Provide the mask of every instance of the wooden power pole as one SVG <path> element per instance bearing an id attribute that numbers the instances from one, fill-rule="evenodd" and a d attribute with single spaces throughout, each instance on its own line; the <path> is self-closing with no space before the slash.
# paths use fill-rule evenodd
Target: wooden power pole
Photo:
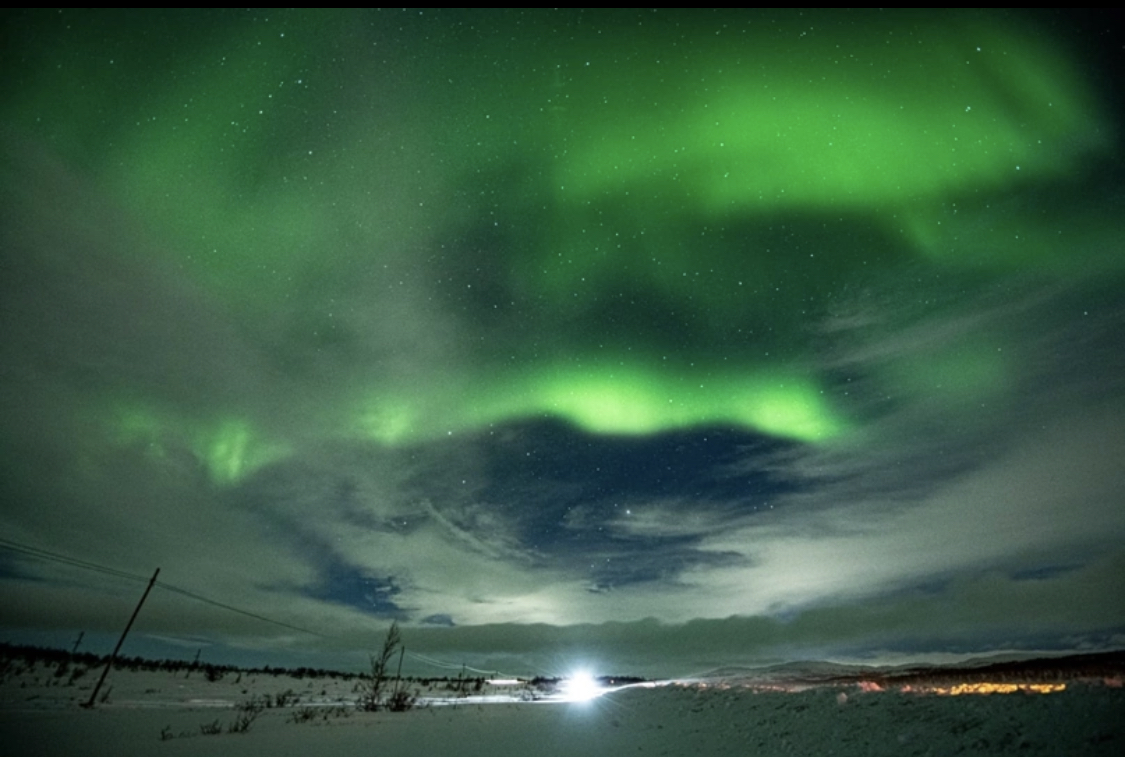
<path id="1" fill-rule="evenodd" d="M 116 645 L 107 662 L 106 666 L 93 690 L 89 700 L 81 706 L 91 709 L 94 705 L 97 695 L 107 676 L 123 643 L 141 608 L 156 581 L 160 570 L 159 566 L 155 571 Z"/>

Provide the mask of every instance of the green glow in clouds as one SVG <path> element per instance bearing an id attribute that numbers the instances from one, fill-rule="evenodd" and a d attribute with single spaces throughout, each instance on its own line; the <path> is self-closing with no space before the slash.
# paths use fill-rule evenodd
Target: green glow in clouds
<path id="1" fill-rule="evenodd" d="M 652 76 L 637 78 L 635 68 L 616 70 L 605 60 L 597 71 L 578 72 L 568 114 L 581 134 L 558 164 L 556 182 L 562 201 L 585 202 L 627 190 L 642 200 L 670 194 L 712 215 L 741 211 L 764 212 L 784 207 L 867 208 L 945 196 L 966 189 L 1001 189 L 1032 175 L 1057 175 L 1071 169 L 1075 143 L 1098 143 L 1099 120 L 1075 68 L 1046 40 L 1016 33 L 1008 22 L 970 21 L 954 13 L 921 23 L 882 24 L 866 14 L 849 25 L 839 17 L 751 28 L 734 39 L 719 37 L 708 51 L 691 57 L 684 66 L 674 50 L 651 50 Z"/>
<path id="2" fill-rule="evenodd" d="M 718 223 L 767 228 L 786 212 L 814 222 L 844 216 L 861 219 L 911 246 L 909 252 L 948 264 L 978 266 L 983 260 L 1006 269 L 1051 262 L 1058 246 L 1042 240 L 1057 227 L 1053 218 L 1019 230 L 996 230 L 969 206 L 1001 193 L 1068 175 L 1108 144 L 1109 129 L 1076 65 L 1040 30 L 1024 29 L 1017 19 L 958 14 L 926 18 L 861 14 L 851 23 L 836 15 L 775 24 L 754 24 L 685 54 L 680 43 L 644 47 L 630 67 L 609 56 L 570 70 L 563 150 L 556 151 L 553 180 L 558 210 L 552 249 L 518 268 L 525 285 L 565 305 L 592 280 L 638 281 L 685 307 L 692 304 L 678 294 L 699 274 L 715 278 L 705 310 L 726 319 L 755 305 L 729 297 L 731 280 L 773 284 L 796 254 L 792 246 L 744 244 L 739 254 L 712 254 Z M 845 239 L 816 248 L 820 276 L 838 286 L 849 271 L 824 269 L 825 263 L 846 253 L 849 264 L 857 258 Z"/>
<path id="3" fill-rule="evenodd" d="M 187 449 L 215 483 L 226 484 L 233 483 L 262 466 L 283 456 L 286 452 L 283 445 L 268 442 L 252 430 L 247 422 L 236 419 L 227 419 L 214 423 L 191 421 L 135 404 L 122 404 L 115 408 L 106 422 L 114 440 L 120 446 L 138 448 L 151 459 L 166 461 L 173 449 Z"/>
<path id="4" fill-rule="evenodd" d="M 557 416 L 595 433 L 638 434 L 724 423 L 813 443 L 847 431 L 846 409 L 831 402 L 808 341 L 838 292 L 889 266 L 910 263 L 1019 269 L 1031 262 L 1058 265 L 1055 222 L 993 224 L 989 201 L 1027 186 L 1046 187 L 1104 151 L 1110 132 L 1071 56 L 1035 25 L 1015 15 L 892 13 L 591 16 L 594 34 L 568 15 L 496 14 L 474 27 L 427 14 L 291 12 L 221 17 L 213 31 L 158 50 L 153 64 L 108 53 L 92 61 L 75 52 L 39 64 L 29 96 L 5 106 L 5 115 L 89 170 L 162 241 L 151 249 L 231 311 L 241 333 L 271 335 L 260 360 L 325 404 L 315 414 L 385 443 L 424 439 L 530 417 Z M 182 439 L 217 480 L 234 481 L 276 452 L 255 433 L 261 418 L 195 425 Z M 172 422 L 122 419 L 122 432 L 164 450 Z M 965 386 L 1003 385 L 1008 365 L 997 359 Z M 139 15 L 133 28 L 98 33 L 143 39 L 160 20 Z"/>
<path id="5" fill-rule="evenodd" d="M 795 439 L 814 441 L 834 435 L 842 427 L 809 381 L 790 378 L 751 376 L 744 378 L 725 376 L 696 382 L 689 377 L 668 378 L 660 374 L 603 370 L 588 374 L 544 374 L 531 390 L 535 406 L 568 419 L 586 430 L 599 433 L 640 434 L 707 424 L 727 423 Z"/>
<path id="6" fill-rule="evenodd" d="M 251 432 L 247 424 L 237 421 L 228 421 L 221 424 L 217 430 L 200 435 L 196 454 L 204 459 L 211 474 L 217 480 L 223 482 L 234 482 L 253 467 L 253 452 Z"/>
<path id="7" fill-rule="evenodd" d="M 545 415 L 562 418 L 587 431 L 595 433 L 634 435 L 713 424 L 735 425 L 786 438 L 812 442 L 827 439 L 844 430 L 844 422 L 834 414 L 818 388 L 807 379 L 766 372 L 744 376 L 720 376 L 699 380 L 687 376 L 639 369 L 603 366 L 590 369 L 564 368 L 543 371 L 521 381 L 501 381 L 477 391 L 466 387 L 450 388 L 444 403 L 402 397 L 392 400 L 375 397 L 359 413 L 359 429 L 381 442 L 395 444 L 437 436 L 443 431 L 458 431 L 480 427 L 515 417 Z M 443 413 L 442 408 L 457 408 L 458 413 Z"/>

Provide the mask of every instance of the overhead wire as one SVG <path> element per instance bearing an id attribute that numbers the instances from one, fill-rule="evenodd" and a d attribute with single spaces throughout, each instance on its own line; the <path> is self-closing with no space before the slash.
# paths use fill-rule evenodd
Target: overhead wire
<path id="1" fill-rule="evenodd" d="M 197 601 L 217 607 L 271 624 L 324 638 L 331 638 L 327 635 L 299 626 L 279 621 L 214 600 L 170 584 L 157 580 L 155 585 L 170 591 L 188 597 Z"/>
<path id="2" fill-rule="evenodd" d="M 0 537 L 0 548 L 44 560 L 80 568 L 146 584 L 150 578 L 67 556 L 48 550 L 24 544 Z M 327 635 L 305 628 L 280 621 L 227 604 L 165 582 L 157 580 L 154 584 L 168 591 L 182 595 L 197 601 L 217 607 L 270 624 L 329 639 Z"/>
<path id="3" fill-rule="evenodd" d="M 406 656 L 428 665 L 442 669 L 453 670 L 463 670 L 485 675 L 500 675 L 499 671 L 493 670 L 484 670 L 464 664 L 458 664 L 446 662 L 430 657 L 406 650 L 405 652 Z"/>
<path id="4" fill-rule="evenodd" d="M 64 564 L 143 583 L 149 581 L 146 577 L 111 568 L 57 553 L 37 547 L 22 544 L 0 537 L 0 548 L 45 560 Z"/>
<path id="5" fill-rule="evenodd" d="M 0 537 L 0 548 L 46 561 L 58 563 L 144 584 L 149 581 L 149 577 L 124 571 L 11 540 Z M 274 619 L 215 600 L 197 593 L 157 579 L 155 586 L 200 602 L 270 624 L 324 638 L 332 638 L 331 636 L 306 628 Z M 484 675 L 495 675 L 499 671 L 488 671 L 466 665 L 448 662 L 407 650 L 405 654 L 418 662 L 445 670 L 462 670 Z"/>

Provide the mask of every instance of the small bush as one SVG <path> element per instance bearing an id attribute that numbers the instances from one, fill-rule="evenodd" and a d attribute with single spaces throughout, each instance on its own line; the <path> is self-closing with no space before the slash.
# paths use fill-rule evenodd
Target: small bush
<path id="1" fill-rule="evenodd" d="M 417 701 L 417 697 L 411 694 L 402 688 L 396 688 L 386 702 L 387 709 L 394 712 L 403 712 L 412 709 L 415 705 Z"/>
<path id="2" fill-rule="evenodd" d="M 288 720 L 296 724 L 308 722 L 315 719 L 318 714 L 315 708 L 308 706 L 296 710 L 290 714 Z"/>
<path id="3" fill-rule="evenodd" d="M 243 734 L 248 732 L 251 726 L 264 709 L 264 704 L 258 700 L 250 699 L 245 702 L 239 703 L 235 708 L 238 713 L 235 720 L 228 726 L 227 732 L 233 734 Z"/>

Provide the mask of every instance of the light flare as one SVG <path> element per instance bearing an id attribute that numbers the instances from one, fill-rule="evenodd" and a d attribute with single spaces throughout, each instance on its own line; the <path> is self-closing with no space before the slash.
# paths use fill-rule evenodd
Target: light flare
<path id="1" fill-rule="evenodd" d="M 562 682 L 561 691 L 566 701 L 579 702 L 588 701 L 601 695 L 605 691 L 591 674 L 585 671 L 578 671 Z"/>

